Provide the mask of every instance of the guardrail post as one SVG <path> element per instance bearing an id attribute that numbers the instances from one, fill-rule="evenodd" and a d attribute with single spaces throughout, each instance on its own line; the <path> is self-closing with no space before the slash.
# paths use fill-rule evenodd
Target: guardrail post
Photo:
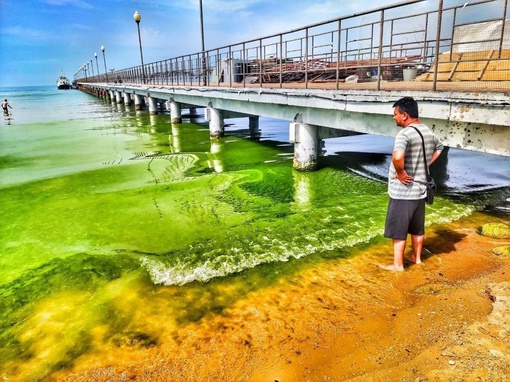
<path id="1" fill-rule="evenodd" d="M 384 10 L 381 10 L 380 27 L 380 37 L 379 41 L 378 58 L 378 69 L 377 86 L 377 90 L 381 90 L 382 68 L 381 69 L 382 58 L 382 54 L 384 38 Z"/>
<path id="2" fill-rule="evenodd" d="M 308 89 L 308 36 L 309 30 L 307 27 L 305 30 L 305 49 L 304 56 L 305 68 L 305 88 Z"/>
<path id="3" fill-rule="evenodd" d="M 439 55 L 441 35 L 441 29 L 443 9 L 443 0 L 439 0 L 438 9 L 438 18 L 436 36 L 436 42 L 434 58 L 436 63 L 434 71 L 433 78 L 432 90 L 435 91 L 437 90 L 437 80 L 439 64 Z M 450 50 L 453 51 L 453 49 Z"/>

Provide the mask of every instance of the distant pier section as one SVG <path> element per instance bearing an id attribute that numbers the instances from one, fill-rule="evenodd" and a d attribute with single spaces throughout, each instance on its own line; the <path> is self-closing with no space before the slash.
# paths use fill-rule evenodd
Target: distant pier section
<path id="1" fill-rule="evenodd" d="M 508 0 L 483 0 L 444 7 L 440 0 L 433 7 L 428 1 L 412 0 L 308 26 L 283 33 L 197 53 L 89 77 L 81 68 L 75 75 L 75 82 L 80 89 L 112 101 L 157 113 L 163 106 L 169 110 L 173 123 L 181 122 L 181 109 L 204 108 L 212 138 L 222 137 L 225 118 L 249 117 L 250 130 L 258 130 L 258 116 L 289 120 L 289 141 L 295 144 L 294 168 L 305 171 L 315 169 L 325 139 L 355 133 L 395 136 L 396 129 L 391 119 L 393 102 L 405 95 L 415 96 L 420 106 L 420 119 L 429 125 L 445 144 L 452 147 L 510 156 L 510 28 Z"/>

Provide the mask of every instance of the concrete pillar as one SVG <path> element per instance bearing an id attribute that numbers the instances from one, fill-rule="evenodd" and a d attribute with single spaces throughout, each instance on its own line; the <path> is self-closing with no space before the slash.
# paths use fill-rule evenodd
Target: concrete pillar
<path id="1" fill-rule="evenodd" d="M 157 100 L 154 98 L 149 96 L 148 98 L 149 110 L 149 114 L 154 115 L 158 114 L 157 104 Z"/>
<path id="2" fill-rule="evenodd" d="M 135 110 L 143 110 L 144 100 L 143 96 L 136 94 L 134 96 L 134 100 Z"/>
<path id="3" fill-rule="evenodd" d="M 249 126 L 250 138 L 258 138 L 260 137 L 259 122 L 259 117 L 257 116 L 250 116 L 249 119 Z"/>
<path id="4" fill-rule="evenodd" d="M 121 104 L 123 103 L 122 94 L 120 91 L 116 91 L 115 93 L 115 97 L 116 103 Z"/>
<path id="5" fill-rule="evenodd" d="M 172 100 L 169 100 L 170 106 L 171 122 L 174 123 L 182 123 L 181 104 Z"/>
<path id="6" fill-rule="evenodd" d="M 211 104 L 207 108 L 207 112 L 209 121 L 210 137 L 215 138 L 224 137 L 224 120 L 221 111 L 212 107 Z"/>
<path id="7" fill-rule="evenodd" d="M 318 134 L 318 127 L 314 125 L 310 125 L 305 123 L 294 122 L 290 124 L 289 138 L 291 142 L 294 142 L 294 151 L 293 168 L 299 171 L 315 171 L 317 168 L 318 156 L 321 149 L 320 144 L 320 140 Z"/>
<path id="8" fill-rule="evenodd" d="M 129 93 L 124 92 L 123 94 L 124 102 L 125 105 L 130 105 L 131 103 L 131 97 Z"/>

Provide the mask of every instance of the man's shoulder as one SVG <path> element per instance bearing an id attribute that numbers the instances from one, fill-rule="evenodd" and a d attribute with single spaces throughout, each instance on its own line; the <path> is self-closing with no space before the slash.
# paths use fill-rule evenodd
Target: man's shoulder
<path id="1" fill-rule="evenodd" d="M 409 130 L 415 130 L 411 127 L 414 127 L 421 131 L 428 130 L 430 130 L 428 126 L 426 124 L 422 123 L 414 123 L 407 126 L 411 129 Z"/>

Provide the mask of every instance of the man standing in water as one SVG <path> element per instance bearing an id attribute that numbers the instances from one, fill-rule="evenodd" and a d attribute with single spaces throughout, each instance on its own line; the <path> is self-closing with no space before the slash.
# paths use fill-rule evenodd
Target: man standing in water
<path id="1" fill-rule="evenodd" d="M 2 101 L 2 105 L 4 116 L 9 116 L 9 113 L 8 108 L 9 108 L 13 109 L 12 108 L 8 103 L 7 99 L 4 99 L 3 103 Z"/>
<path id="2" fill-rule="evenodd" d="M 394 263 L 390 265 L 380 265 L 383 269 L 395 271 L 404 271 L 404 257 L 407 235 L 411 234 L 412 246 L 412 252 L 411 261 L 417 264 L 421 263 L 421 257 L 424 237 L 425 207 L 427 172 L 423 158 L 422 139 L 413 126 L 422 133 L 424 141 L 427 161 L 429 165 L 437 159 L 443 149 L 443 145 L 427 126 L 421 123 L 418 119 L 419 115 L 417 102 L 411 97 L 404 97 L 393 104 L 394 114 L 393 118 L 397 126 L 402 128 L 396 136 L 389 173 L 388 186 L 388 193 L 390 197 L 387 213 L 384 236 L 393 239 Z"/>

